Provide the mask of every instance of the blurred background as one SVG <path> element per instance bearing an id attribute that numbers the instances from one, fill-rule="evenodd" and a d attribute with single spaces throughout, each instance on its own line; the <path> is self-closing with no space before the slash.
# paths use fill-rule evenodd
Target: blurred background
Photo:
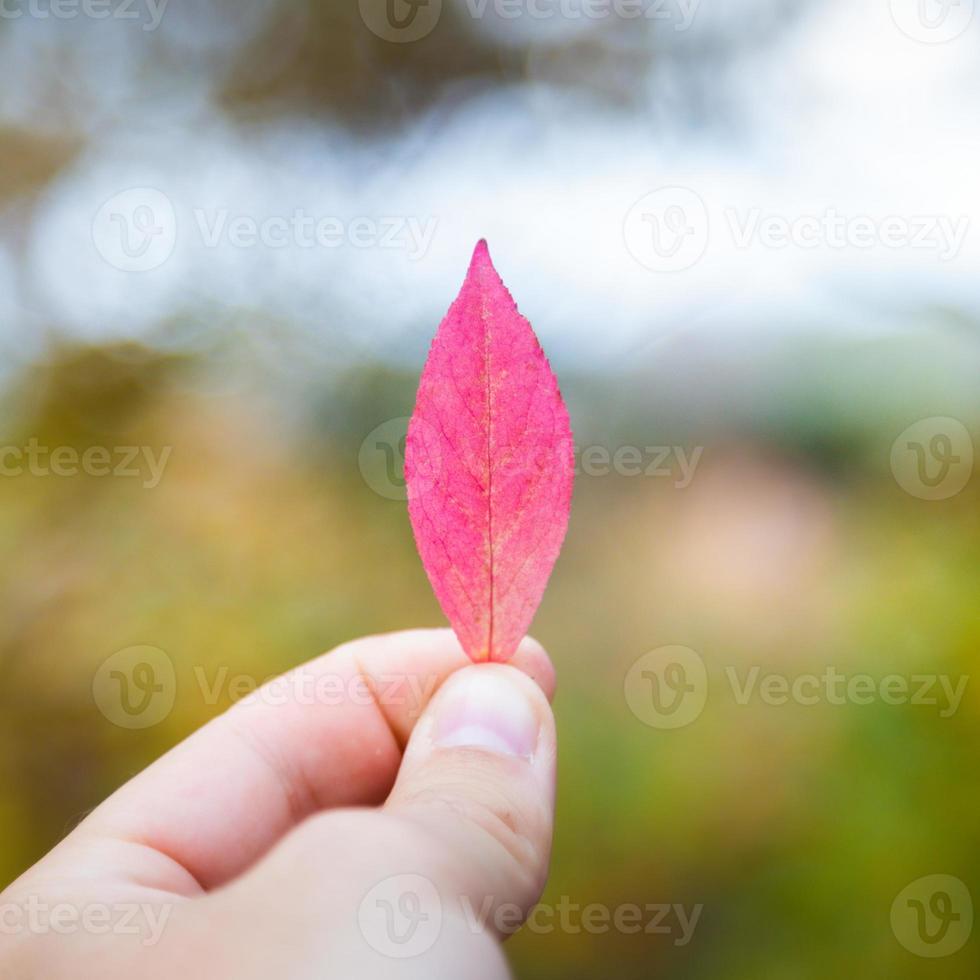
<path id="1" fill-rule="evenodd" d="M 980 961 L 970 902 L 980 900 L 980 689 L 972 674 L 980 651 L 978 486 L 973 457 L 980 430 L 980 23 L 971 0 L 741 0 L 193 0 L 61 4 L 7 0 L 0 21 L 0 499 L 0 886 L 31 865 L 107 793 L 234 700 L 236 676 L 260 681 L 357 634 L 444 623 L 416 554 L 404 504 L 400 442 L 429 341 L 463 278 L 474 241 L 487 236 L 497 267 L 547 350 L 570 407 L 580 459 L 570 532 L 533 630 L 558 664 L 561 757 L 557 838 L 545 906 L 607 909 L 607 924 L 526 929 L 507 946 L 519 978 L 976 978 Z M 133 704 L 107 701 L 105 677 L 150 663 L 157 686 L 133 677 Z M 609 922 L 625 906 L 653 907 L 639 932 Z"/>

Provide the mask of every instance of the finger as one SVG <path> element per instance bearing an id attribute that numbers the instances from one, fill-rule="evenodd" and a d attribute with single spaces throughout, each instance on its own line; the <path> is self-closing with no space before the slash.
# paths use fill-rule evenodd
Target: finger
<path id="1" fill-rule="evenodd" d="M 341 809 L 315 816 L 294 831 L 248 873 L 207 900 L 217 921 L 255 923 L 255 935 L 281 937 L 274 955 L 258 940 L 237 951 L 229 963 L 250 977 L 249 965 L 274 966 L 283 950 L 309 964 L 340 964 L 357 976 L 507 976 L 493 939 L 512 932 L 539 897 L 545 881 L 551 842 L 556 754 L 554 721 L 546 698 L 527 676 L 509 666 L 487 664 L 462 668 L 444 683 L 413 730 L 393 792 L 382 809 Z"/>
<path id="2" fill-rule="evenodd" d="M 190 895 L 226 882 L 253 863 L 293 826 L 315 811 L 330 807 L 378 804 L 385 799 L 395 780 L 404 746 L 420 713 L 446 678 L 469 663 L 451 630 L 418 630 L 365 638 L 345 645 L 268 684 L 204 727 L 115 793 L 86 819 L 45 861 L 77 862 L 82 854 L 97 854 L 101 871 L 140 877 L 141 883 Z M 523 643 L 513 662 L 551 695 L 555 673 L 541 646 L 529 639 Z"/>
<path id="3" fill-rule="evenodd" d="M 483 665 L 458 671 L 439 691 L 413 732 L 397 781 L 385 809 L 419 829 L 419 874 L 431 876 L 451 902 L 466 902 L 470 910 L 477 908 L 493 927 L 499 906 L 516 906 L 524 915 L 539 898 L 547 876 L 553 825 L 556 743 L 554 719 L 546 697 L 524 674 L 507 665 Z"/>

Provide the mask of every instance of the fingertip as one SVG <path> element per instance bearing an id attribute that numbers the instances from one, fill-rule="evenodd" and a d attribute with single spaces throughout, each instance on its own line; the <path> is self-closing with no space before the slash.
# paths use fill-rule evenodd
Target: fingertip
<path id="1" fill-rule="evenodd" d="M 530 677 L 543 691 L 549 702 L 553 701 L 556 688 L 556 672 L 553 664 L 547 652 L 540 642 L 530 636 L 526 636 L 521 642 L 516 653 L 509 663 Z"/>
<path id="2" fill-rule="evenodd" d="M 505 754 L 532 760 L 538 752 L 539 743 L 543 741 L 546 748 L 553 740 L 553 716 L 543 688 L 522 670 L 510 664 L 481 664 L 468 667 L 454 673 L 444 684 L 429 706 L 430 726 L 429 735 L 435 748 L 462 746 L 485 748 L 501 748 Z M 476 742 L 466 740 L 480 735 Z"/>
<path id="3" fill-rule="evenodd" d="M 394 668 L 416 672 L 430 671 L 444 679 L 454 672 L 471 664 L 453 630 L 449 628 L 417 628 L 362 637 L 351 641 L 337 649 L 355 653 L 358 662 L 373 674 Z M 523 672 L 538 684 L 550 702 L 553 699 L 556 687 L 556 672 L 548 653 L 539 641 L 529 635 L 522 639 L 515 654 L 507 663 Z"/>
<path id="4" fill-rule="evenodd" d="M 448 851 L 449 859 L 443 861 L 452 887 L 481 901 L 486 897 L 526 908 L 536 901 L 546 877 L 553 827 L 556 749 L 554 720 L 544 688 L 514 663 L 469 665 L 448 678 L 433 698 L 409 741 L 396 784 L 385 808 L 426 826 Z"/>
<path id="5" fill-rule="evenodd" d="M 416 661 L 426 665 L 435 658 L 441 664 L 465 664 L 467 660 L 453 631 L 448 628 L 414 628 L 402 630 L 372 634 L 359 637 L 342 644 L 332 652 L 353 651 L 359 661 L 367 661 L 381 668 L 394 663 L 401 665 Z"/>

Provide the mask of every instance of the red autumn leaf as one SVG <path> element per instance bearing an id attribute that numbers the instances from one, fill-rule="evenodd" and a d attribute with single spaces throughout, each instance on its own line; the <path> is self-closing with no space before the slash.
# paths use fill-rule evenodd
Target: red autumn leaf
<path id="1" fill-rule="evenodd" d="M 415 409 L 408 428 L 405 461 L 409 513 L 419 553 L 438 600 L 468 656 L 475 661 L 507 661 L 528 629 L 541 599 L 567 528 L 573 481 L 573 445 L 568 416 L 556 380 L 530 324 L 520 313 L 492 264 L 485 240 L 477 244 L 462 289 L 439 327 L 420 380 Z"/>

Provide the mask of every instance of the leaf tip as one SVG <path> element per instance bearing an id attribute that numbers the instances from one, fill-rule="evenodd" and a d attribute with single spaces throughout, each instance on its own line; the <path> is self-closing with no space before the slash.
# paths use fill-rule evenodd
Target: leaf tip
<path id="1" fill-rule="evenodd" d="M 471 270 L 475 268 L 486 266 L 493 268 L 489 252 L 487 241 L 485 238 L 481 238 L 477 243 L 474 249 L 470 265 Z"/>

